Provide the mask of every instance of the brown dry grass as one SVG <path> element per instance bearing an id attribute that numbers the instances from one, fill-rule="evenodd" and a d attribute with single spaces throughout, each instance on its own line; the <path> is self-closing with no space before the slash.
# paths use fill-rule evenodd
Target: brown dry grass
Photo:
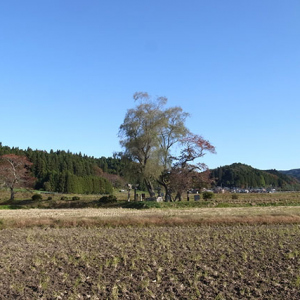
<path id="1" fill-rule="evenodd" d="M 232 208 L 205 208 L 183 209 L 156 209 L 144 210 L 122 209 L 95 209 L 91 208 L 83 209 L 64 209 L 58 210 L 50 209 L 4 210 L 0 211 L 0 228 L 14 228 L 33 227 L 37 226 L 44 227 L 70 227 L 117 226 L 179 226 L 177 225 L 191 226 L 221 224 L 279 224 L 300 223 L 300 207 L 285 207 L 254 207 Z"/>

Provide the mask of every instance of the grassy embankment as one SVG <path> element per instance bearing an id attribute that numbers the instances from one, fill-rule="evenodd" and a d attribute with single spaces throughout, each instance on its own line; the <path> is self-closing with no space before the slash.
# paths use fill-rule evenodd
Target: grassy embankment
<path id="1" fill-rule="evenodd" d="M 61 200 L 62 195 L 56 194 L 43 194 L 43 199 L 39 201 L 34 201 L 30 199 L 33 192 L 22 192 L 17 194 L 18 198 L 13 204 L 6 204 L 7 200 L 5 195 L 0 202 L 0 228 L 41 226 L 45 227 L 63 227 L 120 226 L 178 226 L 195 226 L 211 224 L 269 224 L 300 223 L 300 193 L 251 194 L 240 194 L 237 199 L 232 199 L 232 194 L 218 194 L 211 200 L 202 200 L 195 202 L 191 194 L 190 201 L 186 201 L 171 203 L 141 202 L 128 202 L 124 200 L 127 196 L 126 192 L 116 193 L 117 199 L 124 199 L 113 203 L 99 203 L 99 195 L 80 196 L 81 200 L 71 200 L 75 195 L 67 195 L 65 200 Z M 53 199 L 48 200 L 49 196 Z"/>
<path id="2" fill-rule="evenodd" d="M 136 201 L 127 202 L 127 191 L 123 192 L 115 191 L 114 195 L 115 195 L 118 201 L 114 203 L 102 203 L 98 200 L 104 195 L 83 195 L 51 193 L 47 193 L 36 191 L 27 191 L 25 190 L 16 192 L 16 199 L 13 203 L 9 202 L 9 191 L 0 190 L 0 209 L 35 208 L 76 208 L 99 207 L 114 208 L 118 207 L 123 208 L 134 208 L 138 209 L 149 208 L 183 208 L 206 207 L 236 207 L 259 206 L 296 206 L 300 205 L 300 192 L 281 192 L 269 194 L 267 193 L 258 194 L 252 193 L 246 194 L 233 194 L 229 193 L 221 194 L 214 194 L 213 199 L 208 200 L 204 200 L 200 194 L 200 201 L 194 201 L 194 195 L 189 196 L 190 201 L 186 201 L 186 196 L 182 202 L 164 202 L 160 203 L 147 201 Z M 42 196 L 42 200 L 32 200 L 31 198 L 34 193 L 38 193 Z M 74 197 L 79 197 L 79 200 L 74 200 Z M 133 195 L 131 195 L 131 199 L 133 199 Z"/>

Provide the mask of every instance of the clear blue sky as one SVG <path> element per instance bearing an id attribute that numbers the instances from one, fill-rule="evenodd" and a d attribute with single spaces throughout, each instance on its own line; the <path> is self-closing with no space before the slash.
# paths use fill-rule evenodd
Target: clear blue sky
<path id="1" fill-rule="evenodd" d="M 300 167 L 300 138 L 300 0 L 294 0 L 205 0 L 153 0 L 149 1 L 133 0 L 98 1 L 68 0 L 11 0 L 0 2 L 0 140 L 3 145 L 44 150 L 69 150 L 97 157 L 112 156 L 113 152 L 121 150 L 117 134 L 127 109 L 135 106 L 132 96 L 136 91 L 144 91 L 154 96 L 167 96 L 169 106 L 179 105 L 192 115 L 186 124 L 192 132 L 202 135 L 216 147 L 217 155 L 206 155 L 203 160 L 210 168 L 241 162 L 259 169 L 271 169 L 286 170 Z"/>

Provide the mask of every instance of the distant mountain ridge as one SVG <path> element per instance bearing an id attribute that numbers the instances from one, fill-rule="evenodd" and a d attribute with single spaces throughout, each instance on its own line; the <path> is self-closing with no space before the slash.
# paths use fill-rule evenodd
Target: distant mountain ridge
<path id="1" fill-rule="evenodd" d="M 300 179 L 300 168 L 298 169 L 293 169 L 285 171 L 278 171 L 286 175 L 294 177 L 298 179 L 299 181 Z"/>
<path id="2" fill-rule="evenodd" d="M 240 163 L 234 163 L 234 164 L 225 166 L 210 170 L 211 172 L 211 178 L 215 186 L 220 186 L 232 188 L 234 187 L 243 188 L 274 188 L 284 190 L 300 190 L 300 181 L 294 176 L 292 176 L 281 171 L 273 170 L 262 170 L 256 169 L 248 165 Z"/>

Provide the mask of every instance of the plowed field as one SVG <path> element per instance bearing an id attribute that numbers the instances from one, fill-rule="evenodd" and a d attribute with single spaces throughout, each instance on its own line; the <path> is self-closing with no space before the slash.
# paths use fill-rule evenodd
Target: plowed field
<path id="1" fill-rule="evenodd" d="M 4 229 L 0 231 L 0 299 L 7 299 L 300 299 L 300 229 L 298 225 L 284 225 L 194 226 L 181 226 L 94 228 L 24 228 Z"/>

